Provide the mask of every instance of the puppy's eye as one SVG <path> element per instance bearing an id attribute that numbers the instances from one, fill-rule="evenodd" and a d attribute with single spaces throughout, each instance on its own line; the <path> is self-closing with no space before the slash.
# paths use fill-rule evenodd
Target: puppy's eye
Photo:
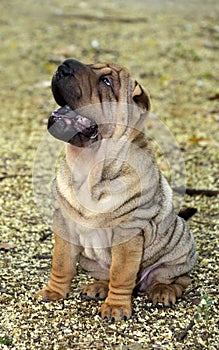
<path id="1" fill-rule="evenodd" d="M 111 81 L 106 77 L 101 77 L 100 80 L 101 81 L 107 86 L 110 87 L 112 87 Z"/>

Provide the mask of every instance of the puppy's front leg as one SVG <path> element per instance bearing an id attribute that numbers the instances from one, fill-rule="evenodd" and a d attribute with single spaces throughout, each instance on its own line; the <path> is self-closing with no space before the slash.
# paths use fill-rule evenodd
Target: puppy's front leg
<path id="1" fill-rule="evenodd" d="M 112 247 L 112 262 L 110 270 L 110 275 L 109 290 L 108 295 L 104 303 L 101 307 L 100 311 L 101 317 L 114 320 L 127 319 L 131 316 L 131 298 L 133 290 L 135 286 L 136 279 L 142 257 L 143 245 L 143 237 L 137 236 L 127 242 L 117 245 Z"/>
<path id="2" fill-rule="evenodd" d="M 51 273 L 50 278 L 45 288 L 36 293 L 35 297 L 39 297 L 41 296 L 43 300 L 56 300 L 61 299 L 66 297 L 70 289 L 71 281 L 76 272 L 76 264 L 81 248 L 70 243 L 57 234 L 55 234 L 55 242 Z"/>

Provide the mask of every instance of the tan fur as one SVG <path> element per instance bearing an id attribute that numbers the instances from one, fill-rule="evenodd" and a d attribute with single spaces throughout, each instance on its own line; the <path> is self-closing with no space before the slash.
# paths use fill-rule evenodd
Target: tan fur
<path id="1" fill-rule="evenodd" d="M 53 300 L 66 297 L 70 289 L 70 283 L 76 272 L 77 262 L 97 280 L 84 288 L 81 293 L 88 298 L 106 299 L 100 310 L 101 316 L 117 320 L 131 317 L 131 297 L 134 289 L 140 293 L 146 293 L 153 303 L 161 302 L 165 305 L 173 304 L 190 282 L 186 275 L 193 267 L 196 257 L 194 240 L 185 222 L 175 214 L 172 202 L 172 193 L 168 184 L 159 171 L 150 145 L 144 135 L 144 117 L 150 106 L 149 94 L 138 84 L 131 79 L 127 70 L 116 65 L 101 64 L 88 66 L 75 78 L 83 91 L 81 99 L 75 107 L 83 110 L 88 105 L 94 105 L 99 102 L 95 77 L 108 73 L 114 83 L 114 96 L 101 84 L 102 99 L 102 109 L 98 105 L 90 114 L 100 125 L 101 139 L 87 148 L 79 148 L 71 145 L 67 145 L 65 158 L 62 163 L 53 186 L 55 202 L 54 229 L 56 233 L 51 277 L 45 289 L 36 294 L 44 299 Z M 103 104 L 110 101 L 115 104 L 111 111 Z M 90 77 L 88 88 L 87 83 L 89 73 Z M 127 103 L 134 108 L 127 108 Z M 109 123 L 107 127 L 103 123 Z"/>

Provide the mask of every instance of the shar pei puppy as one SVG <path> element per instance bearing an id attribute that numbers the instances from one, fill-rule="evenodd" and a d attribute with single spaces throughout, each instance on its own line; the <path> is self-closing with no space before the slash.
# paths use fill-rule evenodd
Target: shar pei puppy
<path id="1" fill-rule="evenodd" d="M 41 296 L 43 300 L 55 300 L 68 297 L 72 279 L 76 273 L 77 262 L 94 278 L 94 282 L 82 288 L 82 295 L 88 299 L 105 300 L 100 309 L 100 316 L 113 320 L 128 319 L 132 313 L 131 301 L 133 293 L 147 294 L 148 298 L 153 304 L 162 303 L 166 306 L 173 304 L 190 282 L 188 275 L 196 260 L 196 253 L 194 239 L 186 223 L 174 210 L 171 188 L 159 170 L 152 149 L 144 131 L 145 119 L 150 108 L 150 100 L 147 91 L 131 77 L 126 69 L 112 63 L 87 65 L 69 58 L 59 66 L 52 79 L 52 91 L 57 104 L 61 107 L 51 114 L 48 123 L 48 130 L 55 137 L 66 143 L 66 154 L 61 163 L 53 184 L 54 208 L 53 228 L 55 236 L 55 244 L 50 278 L 45 288 L 37 293 L 37 297 Z"/>

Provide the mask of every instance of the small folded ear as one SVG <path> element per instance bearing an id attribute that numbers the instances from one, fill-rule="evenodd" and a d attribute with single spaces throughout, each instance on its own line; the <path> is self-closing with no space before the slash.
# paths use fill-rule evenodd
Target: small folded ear
<path id="1" fill-rule="evenodd" d="M 135 82 L 135 87 L 132 94 L 132 97 L 134 101 L 138 106 L 147 110 L 148 112 L 150 109 L 150 105 L 151 107 L 149 93 L 145 90 L 142 87 L 136 80 Z"/>

